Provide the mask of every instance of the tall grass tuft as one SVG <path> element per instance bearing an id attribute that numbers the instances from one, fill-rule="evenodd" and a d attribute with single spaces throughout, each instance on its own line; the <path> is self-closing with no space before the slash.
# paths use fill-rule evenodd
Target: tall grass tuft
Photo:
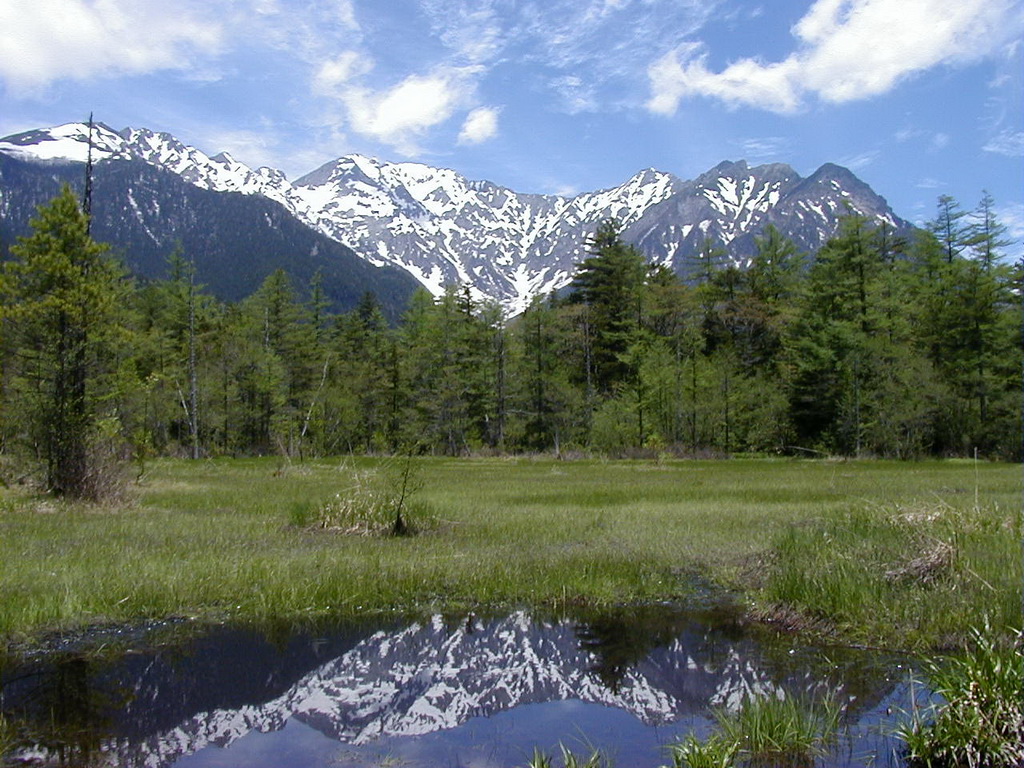
<path id="1" fill-rule="evenodd" d="M 911 720 L 902 726 L 896 734 L 906 743 L 908 764 L 913 767 L 944 768 L 967 766 L 982 768 L 1017 768 L 1024 764 L 1024 651 L 999 642 L 990 629 L 973 632 L 974 645 L 967 654 L 944 661 L 930 661 L 925 669 L 929 685 L 946 703 L 911 712 Z"/>
<path id="2" fill-rule="evenodd" d="M 318 506 L 312 507 L 302 502 L 293 502 L 290 508 L 289 521 L 294 525 L 329 530 L 349 535 L 378 536 L 384 535 L 399 536 L 410 535 L 433 524 L 435 516 L 428 504 L 412 497 L 423 487 L 411 461 L 407 459 L 399 466 L 387 465 L 380 468 L 354 472 L 349 486 Z"/>
<path id="3" fill-rule="evenodd" d="M 765 696 L 746 699 L 740 709 L 734 712 L 724 711 L 717 713 L 716 718 L 723 742 L 734 744 L 738 755 L 755 765 L 787 763 L 795 766 L 812 763 L 815 757 L 824 755 L 838 732 L 841 708 L 832 697 L 814 701 L 793 697 L 780 698 Z"/>
<path id="4" fill-rule="evenodd" d="M 732 768 L 735 764 L 738 746 L 736 742 L 723 738 L 719 733 L 702 742 L 692 732 L 684 740 L 669 747 L 670 753 L 673 761 L 672 768 Z"/>
<path id="5" fill-rule="evenodd" d="M 611 768 L 612 763 L 609 757 L 597 749 L 591 750 L 589 754 L 581 755 L 575 753 L 563 744 L 559 745 L 563 768 Z M 539 749 L 535 748 L 533 756 L 527 764 L 527 768 L 555 768 L 556 764 L 553 757 Z"/>
<path id="6" fill-rule="evenodd" d="M 798 697 L 764 697 L 745 698 L 738 711 L 719 710 L 715 715 L 718 730 L 702 742 L 692 734 L 682 741 L 670 747 L 674 768 L 727 768 L 739 764 L 747 766 L 811 766 L 816 758 L 826 755 L 838 732 L 841 708 L 831 696 L 816 702 Z"/>

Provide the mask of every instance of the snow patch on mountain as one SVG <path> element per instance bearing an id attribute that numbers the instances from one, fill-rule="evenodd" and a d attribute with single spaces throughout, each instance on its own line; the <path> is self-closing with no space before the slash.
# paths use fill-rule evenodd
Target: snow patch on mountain
<path id="1" fill-rule="evenodd" d="M 204 712 L 119 754 L 118 763 L 161 768 L 211 745 L 226 747 L 251 732 L 267 732 L 283 728 L 292 718 L 342 743 L 362 745 L 390 736 L 414 736 L 457 727 L 473 718 L 492 715 L 521 705 L 571 699 L 621 709 L 650 725 L 663 726 L 710 704 L 738 707 L 745 695 L 779 695 L 780 689 L 772 679 L 735 649 L 714 664 L 694 656 L 694 650 L 678 639 L 627 670 L 613 690 L 592 670 L 596 658 L 581 646 L 576 625 L 570 622 L 536 623 L 522 611 L 497 621 L 471 620 L 452 625 L 439 616 L 392 633 L 376 632 L 348 651 L 305 675 L 283 694 L 262 704 Z"/>
<path id="2" fill-rule="evenodd" d="M 838 218 L 849 209 L 899 229 L 910 227 L 894 215 L 885 202 L 847 170 L 827 163 L 805 180 L 784 164 L 749 167 L 743 162 L 725 162 L 690 183 L 656 169 L 643 170 L 618 187 L 572 196 L 521 194 L 486 181 L 470 181 L 454 171 L 413 162 L 391 163 L 355 154 L 332 161 L 292 183 L 281 172 L 268 168 L 252 169 L 223 152 L 212 157 L 166 133 L 128 128 L 118 132 L 98 123 L 92 128 L 93 161 L 139 160 L 171 171 L 195 186 L 214 191 L 263 196 L 277 202 L 306 225 L 347 246 L 375 266 L 393 265 L 409 272 L 435 296 L 450 287 L 468 286 L 476 299 L 497 302 L 512 314 L 522 311 L 536 295 L 566 287 L 587 252 L 588 237 L 605 219 L 619 219 L 627 240 L 636 244 L 650 261 L 686 273 L 687 263 L 709 240 L 726 248 L 733 263 L 744 264 L 754 252 L 754 238 L 770 222 L 804 250 L 815 251 L 835 232 Z M 84 162 L 89 152 L 89 125 L 73 123 L 0 139 L 0 153 L 41 162 Z"/>

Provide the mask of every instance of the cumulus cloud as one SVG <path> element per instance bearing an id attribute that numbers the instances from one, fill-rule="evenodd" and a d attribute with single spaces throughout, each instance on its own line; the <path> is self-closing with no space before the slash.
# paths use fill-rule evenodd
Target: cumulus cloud
<path id="1" fill-rule="evenodd" d="M 496 136 L 498 131 L 498 121 L 499 109 L 492 107 L 481 107 L 473 110 L 468 114 L 458 138 L 458 144 L 480 144 Z"/>
<path id="2" fill-rule="evenodd" d="M 403 154 L 412 155 L 418 152 L 416 141 L 425 131 L 445 122 L 470 100 L 475 90 L 474 69 L 441 67 L 426 75 L 412 74 L 390 88 L 378 91 L 357 83 L 344 82 L 335 88 L 335 92 L 346 110 L 348 123 L 353 131 L 389 144 Z"/>
<path id="3" fill-rule="evenodd" d="M 120 74 L 138 74 L 164 69 L 186 69 L 197 54 L 215 54 L 224 35 L 220 23 L 200 6 L 185 0 L 136 0 L 129 2 L 114 0 L 34 0 L 30 3 L 0 2 L 0 77 L 13 92 L 23 94 L 38 90 L 59 79 L 82 79 Z"/>
<path id="4" fill-rule="evenodd" d="M 708 67 L 708 52 L 702 43 L 683 43 L 651 65 L 648 72 L 652 92 L 647 107 L 654 113 L 673 114 L 683 99 L 692 96 L 712 97 L 733 106 L 748 106 L 780 113 L 795 112 L 812 96 L 828 102 L 840 103 L 872 97 L 889 91 L 907 77 L 941 64 L 956 64 L 992 55 L 1006 40 L 1019 33 L 1022 22 L 1013 0 L 817 0 L 792 30 L 798 44 L 794 52 L 779 63 L 750 58 L 742 59 L 717 72 Z"/>

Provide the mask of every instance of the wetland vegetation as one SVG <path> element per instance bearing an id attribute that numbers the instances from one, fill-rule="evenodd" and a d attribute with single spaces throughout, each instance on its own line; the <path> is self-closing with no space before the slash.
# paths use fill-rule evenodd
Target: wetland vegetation
<path id="1" fill-rule="evenodd" d="M 127 504 L 96 506 L 7 489 L 0 495 L 0 585 L 5 596 L 0 631 L 7 638 L 54 629 L 171 616 L 259 619 L 384 611 L 418 611 L 696 600 L 725 593 L 749 606 L 752 615 L 852 642 L 912 650 L 957 648 L 983 620 L 1005 638 L 1020 624 L 1019 467 L 972 461 L 914 462 L 735 459 L 730 461 L 560 461 L 547 458 L 412 459 L 421 488 L 407 501 L 416 536 L 351 535 L 342 530 L 308 525 L 308 516 L 394 470 L 394 459 L 350 458 L 290 463 L 281 459 L 184 461 L 162 460 L 151 463 Z"/>

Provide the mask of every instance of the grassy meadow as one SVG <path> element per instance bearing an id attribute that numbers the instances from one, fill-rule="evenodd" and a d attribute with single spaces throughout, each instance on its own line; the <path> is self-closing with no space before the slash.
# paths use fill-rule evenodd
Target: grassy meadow
<path id="1" fill-rule="evenodd" d="M 122 506 L 69 505 L 19 489 L 0 489 L 0 637 L 28 639 L 48 630 L 171 616 L 249 620 L 294 619 L 375 611 L 442 611 L 519 606 L 597 605 L 646 601 L 703 599 L 708 584 L 732 592 L 753 614 L 854 642 L 913 649 L 952 647 L 985 619 L 1005 633 L 1021 624 L 1020 466 L 966 461 L 915 463 L 770 459 L 563 462 L 545 458 L 414 459 L 407 511 L 414 536 L 357 535 L 351 530 L 313 527 L 317 514 L 369 483 L 393 482 L 395 460 L 347 458 L 289 463 L 274 459 L 153 462 Z"/>

